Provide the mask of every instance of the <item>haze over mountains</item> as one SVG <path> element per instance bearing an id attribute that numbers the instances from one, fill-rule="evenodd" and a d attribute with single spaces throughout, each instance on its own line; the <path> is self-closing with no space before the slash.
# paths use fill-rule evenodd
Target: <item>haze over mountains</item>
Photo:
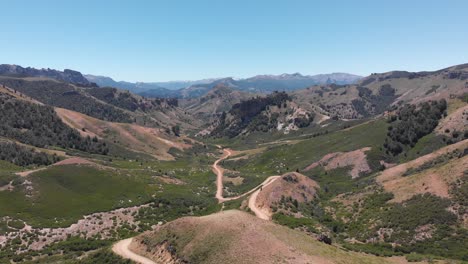
<path id="1" fill-rule="evenodd" d="M 167 97 L 188 98 L 197 97 L 203 95 L 212 88 L 219 84 L 239 90 L 256 93 L 261 92 L 271 92 L 275 90 L 286 91 L 290 91 L 305 88 L 312 85 L 323 84 L 352 84 L 363 77 L 346 73 L 321 74 L 312 76 L 296 73 L 292 74 L 270 75 L 259 75 L 252 77 L 243 79 L 225 78 L 190 81 L 153 82 L 149 83 L 139 82 L 133 83 L 122 81 L 116 82 L 111 78 L 102 76 L 84 75 L 90 82 L 96 83 L 100 86 L 109 86 L 128 90 L 132 92 L 151 97 Z"/>

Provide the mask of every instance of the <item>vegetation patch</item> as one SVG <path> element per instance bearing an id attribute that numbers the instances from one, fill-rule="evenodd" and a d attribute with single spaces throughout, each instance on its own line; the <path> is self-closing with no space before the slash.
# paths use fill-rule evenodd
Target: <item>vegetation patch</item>
<path id="1" fill-rule="evenodd" d="M 388 128 L 388 136 L 385 141 L 384 146 L 387 152 L 395 156 L 401 153 L 409 147 L 414 147 L 420 138 L 431 133 L 438 124 L 438 122 L 443 115 L 447 108 L 447 104 L 445 100 L 435 101 L 425 102 L 417 106 L 407 104 L 397 111 L 396 115 L 392 115 L 389 120 L 390 125 Z"/>

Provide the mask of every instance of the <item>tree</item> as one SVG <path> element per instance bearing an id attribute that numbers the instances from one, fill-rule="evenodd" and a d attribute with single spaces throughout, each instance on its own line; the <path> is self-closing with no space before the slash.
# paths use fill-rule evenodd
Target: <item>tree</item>
<path id="1" fill-rule="evenodd" d="M 178 125 L 176 125 L 172 127 L 172 132 L 175 134 L 173 135 L 180 136 L 180 126 Z"/>

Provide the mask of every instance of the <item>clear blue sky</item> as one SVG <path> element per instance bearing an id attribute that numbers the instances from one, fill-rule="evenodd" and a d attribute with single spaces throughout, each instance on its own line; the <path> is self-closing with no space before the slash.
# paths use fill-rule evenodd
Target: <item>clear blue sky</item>
<path id="1" fill-rule="evenodd" d="M 117 80 L 140 81 L 158 81 L 232 76 L 237 77 L 246 77 L 258 74 L 274 74 L 300 72 L 304 74 L 313 74 L 335 72 L 346 72 L 364 75 L 398 69 L 414 71 L 435 69 L 468 62 L 468 1 L 419 1 L 413 0 L 371 1 L 273 1 L 216 0 L 158 1 L 70 1 L 12 1 L 0 0 L 1 16 L 0 63 L 18 64 L 24 66 L 77 69 L 82 72 L 110 76 Z"/>

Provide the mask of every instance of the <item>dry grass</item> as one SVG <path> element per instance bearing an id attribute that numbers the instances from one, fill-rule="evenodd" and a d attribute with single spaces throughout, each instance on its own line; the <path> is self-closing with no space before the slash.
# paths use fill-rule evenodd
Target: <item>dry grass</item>
<path id="1" fill-rule="evenodd" d="M 164 225 L 157 231 L 144 233 L 133 240 L 139 246 L 133 246 L 139 253 L 155 260 L 159 258 L 160 251 L 158 245 L 168 242 L 175 247 L 178 258 L 197 263 L 322 263 L 392 263 L 386 259 L 353 252 L 345 252 L 337 247 L 324 244 L 303 233 L 259 219 L 247 213 L 235 210 L 230 210 L 207 216 L 199 217 L 184 217 Z"/>
<path id="2" fill-rule="evenodd" d="M 292 199 L 302 203 L 311 201 L 315 198 L 317 190 L 321 187 L 319 187 L 318 183 L 307 177 L 301 174 L 297 173 L 289 173 L 284 175 L 267 186 L 263 188 L 258 194 L 255 203 L 258 208 L 269 213 L 270 217 L 272 213 L 271 210 L 272 205 L 280 202 L 282 196 L 287 197 L 291 197 Z"/>
<path id="3" fill-rule="evenodd" d="M 143 127 L 138 125 L 132 124 L 116 123 L 104 121 L 94 118 L 70 110 L 59 108 L 55 108 L 58 114 L 66 124 L 80 131 L 83 136 L 95 136 L 117 142 L 121 145 L 133 151 L 147 153 L 161 160 L 172 160 L 173 156 L 168 153 L 169 149 L 173 147 L 182 150 L 192 146 L 182 142 L 183 138 L 170 137 L 161 130 L 154 128 Z"/>
<path id="4" fill-rule="evenodd" d="M 346 167 L 351 166 L 352 170 L 348 173 L 354 178 L 359 177 L 360 173 L 367 172 L 371 170 L 367 162 L 366 156 L 365 152 L 369 151 L 371 149 L 368 147 L 348 152 L 340 152 L 330 153 L 326 155 L 320 160 L 311 164 L 305 168 L 305 172 L 321 165 L 327 171 L 342 167 Z"/>
<path id="5" fill-rule="evenodd" d="M 443 165 L 428 169 L 419 173 L 407 176 L 403 176 L 405 172 L 411 168 L 417 168 L 427 162 L 429 162 L 440 156 L 451 152 L 457 149 L 463 152 L 468 146 L 468 139 L 446 147 L 406 163 L 401 164 L 383 171 L 376 179 L 377 183 L 383 186 L 386 191 L 394 193 L 395 197 L 392 202 L 400 202 L 406 200 L 417 194 L 430 193 L 443 197 L 448 197 L 448 191 L 450 183 L 463 176 L 464 171 L 468 169 L 468 156 L 462 158 L 453 160 Z"/>
<path id="6" fill-rule="evenodd" d="M 457 131 L 461 133 L 465 132 L 463 131 L 468 131 L 468 104 L 464 104 L 466 105 L 462 106 L 455 110 L 442 120 L 439 123 L 439 124 L 435 130 L 437 134 L 446 135 L 451 135 L 452 132 Z M 444 131 L 448 130 L 450 134 L 448 134 Z"/>

